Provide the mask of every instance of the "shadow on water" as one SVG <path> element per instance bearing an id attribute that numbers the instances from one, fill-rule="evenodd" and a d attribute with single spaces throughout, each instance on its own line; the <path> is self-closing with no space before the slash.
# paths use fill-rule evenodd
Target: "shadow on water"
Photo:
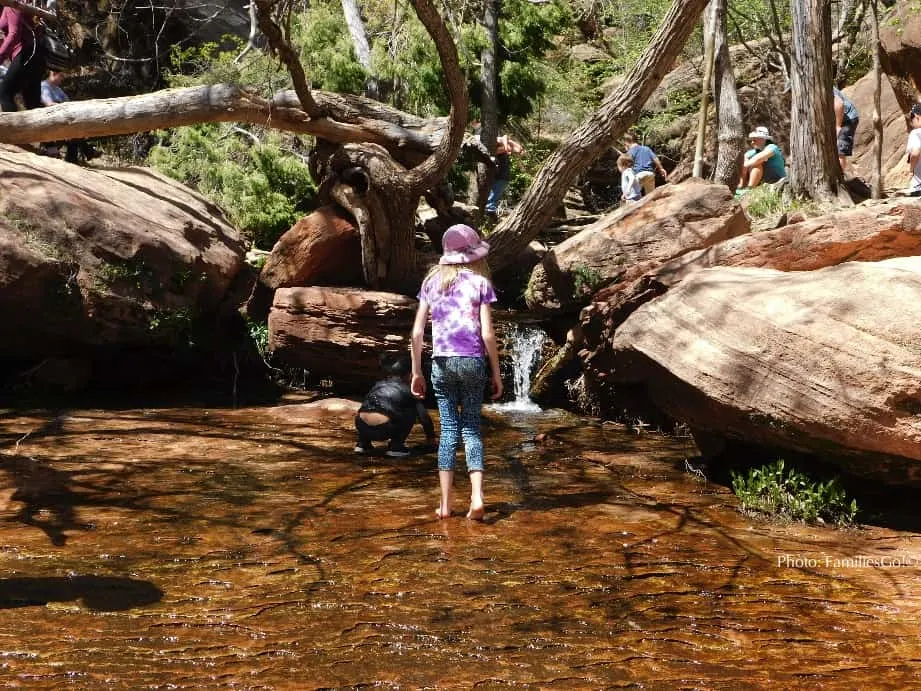
<path id="1" fill-rule="evenodd" d="M 80 601 L 87 609 L 101 611 L 123 611 L 159 602 L 165 594 L 151 582 L 127 578 L 103 576 L 76 576 L 72 577 L 25 577 L 0 579 L 0 609 L 47 605 L 52 602 Z"/>

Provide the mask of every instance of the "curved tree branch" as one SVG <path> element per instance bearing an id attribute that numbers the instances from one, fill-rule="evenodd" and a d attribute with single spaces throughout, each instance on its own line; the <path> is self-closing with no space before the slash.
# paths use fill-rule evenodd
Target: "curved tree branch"
<path id="1" fill-rule="evenodd" d="M 460 68 L 456 47 L 451 34 L 442 18 L 436 10 L 430 0 L 411 0 L 419 18 L 434 41 L 442 66 L 451 103 L 448 132 L 442 138 L 433 154 L 423 162 L 406 173 L 403 181 L 412 191 L 420 193 L 444 178 L 456 158 L 463 140 L 468 111 L 468 99 L 464 76 Z"/>
<path id="2" fill-rule="evenodd" d="M 281 29 L 272 17 L 272 9 L 277 5 L 270 0 L 251 0 L 255 3 L 258 23 L 269 44 L 271 52 L 279 56 L 292 78 L 294 89 L 305 112 L 313 119 L 323 118 L 327 115 L 314 100 L 298 55 L 284 35 Z"/>
<path id="3" fill-rule="evenodd" d="M 707 0 L 675 0 L 652 40 L 619 87 L 606 97 L 597 111 L 589 116 L 556 150 L 544 163 L 534 181 L 512 213 L 504 219 L 490 236 L 490 265 L 494 270 L 514 263 L 524 249 L 549 223 L 569 187 L 581 171 L 600 156 L 637 118 L 644 104 L 672 66 L 694 27 Z"/>

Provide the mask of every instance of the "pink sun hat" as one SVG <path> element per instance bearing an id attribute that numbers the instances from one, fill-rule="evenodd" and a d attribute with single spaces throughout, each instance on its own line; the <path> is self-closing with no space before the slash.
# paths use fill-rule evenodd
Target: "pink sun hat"
<path id="1" fill-rule="evenodd" d="M 443 254 L 438 264 L 444 265 L 465 264 L 476 262 L 486 256 L 489 250 L 489 244 L 483 241 L 472 227 L 464 224 L 455 224 L 447 229 L 442 239 Z"/>

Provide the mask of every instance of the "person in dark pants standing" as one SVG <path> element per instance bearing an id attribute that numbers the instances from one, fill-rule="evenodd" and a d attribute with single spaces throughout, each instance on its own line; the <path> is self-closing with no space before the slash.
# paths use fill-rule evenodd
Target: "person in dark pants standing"
<path id="1" fill-rule="evenodd" d="M 496 164 L 496 171 L 495 178 L 486 203 L 485 208 L 487 213 L 493 215 L 497 214 L 499 202 L 509 184 L 511 176 L 511 168 L 510 155 L 521 155 L 525 151 L 521 144 L 507 136 L 508 135 L 498 136 L 495 160 Z"/>
<path id="2" fill-rule="evenodd" d="M 838 89 L 833 87 L 833 104 L 835 117 L 838 157 L 842 173 L 845 173 L 847 158 L 853 154 L 854 136 L 859 123 L 859 113 L 853 102 Z"/>
<path id="3" fill-rule="evenodd" d="M 41 107 L 41 83 L 45 68 L 43 53 L 38 37 L 41 29 L 33 24 L 30 18 L 19 10 L 11 7 L 4 7 L 0 16 L 0 32 L 5 33 L 0 48 L 0 65 L 10 59 L 10 64 L 5 74 L 0 81 L 0 107 L 5 112 L 17 111 L 15 96 L 21 94 L 24 106 L 28 109 Z"/>

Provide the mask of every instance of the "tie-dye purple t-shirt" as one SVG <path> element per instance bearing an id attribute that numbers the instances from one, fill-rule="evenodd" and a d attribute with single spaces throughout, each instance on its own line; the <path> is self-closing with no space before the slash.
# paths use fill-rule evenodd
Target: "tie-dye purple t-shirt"
<path id="1" fill-rule="evenodd" d="M 470 271 L 461 271 L 454 282 L 446 291 L 442 293 L 440 276 L 436 274 L 424 283 L 417 298 L 429 304 L 432 322 L 433 356 L 459 356 L 482 357 L 486 353 L 481 334 L 480 311 L 481 303 L 495 303 L 497 299 L 490 281 L 485 277 Z"/>

